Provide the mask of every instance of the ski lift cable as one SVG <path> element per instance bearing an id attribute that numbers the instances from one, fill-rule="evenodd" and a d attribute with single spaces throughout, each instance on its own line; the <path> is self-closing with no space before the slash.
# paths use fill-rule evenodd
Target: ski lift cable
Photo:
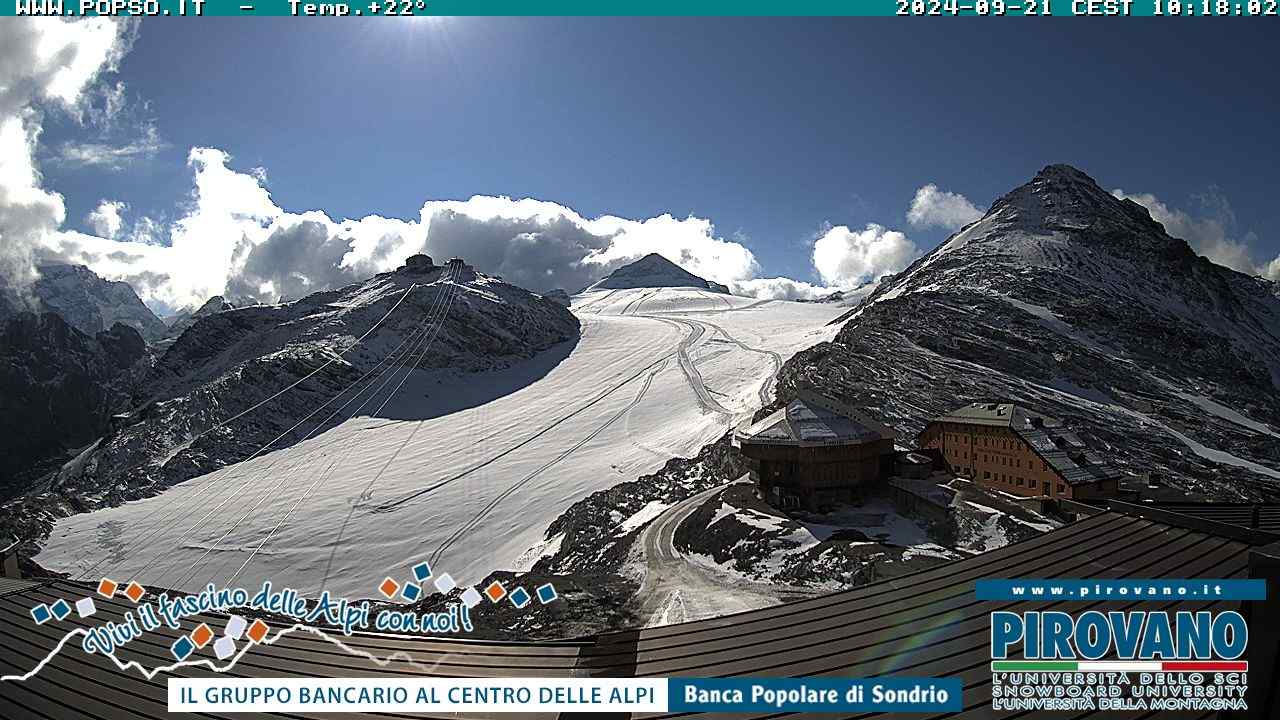
<path id="1" fill-rule="evenodd" d="M 330 476 L 339 459 L 346 453 L 340 452 L 334 462 L 322 473 L 317 478 L 249 555 L 239 568 L 225 580 L 223 584 L 230 584 L 245 570 L 258 554 L 270 541 L 296 510 L 311 494 L 320 482 Z M 405 441 L 400 445 L 367 486 L 361 497 L 369 491 L 421 427 L 423 423 L 418 423 Z M 396 387 L 383 402 L 378 411 L 385 407 L 398 392 L 408 378 L 426 356 L 432 343 L 428 343 Z M 443 325 L 458 293 L 455 286 L 455 290 L 451 295 L 441 320 L 432 337 L 432 341 Z"/>
<path id="2" fill-rule="evenodd" d="M 294 383 L 253 406 L 208 428 L 194 436 L 187 442 L 189 446 L 201 437 L 258 408 L 326 368 L 365 339 L 390 316 L 419 284 L 413 283 L 390 310 L 385 314 L 361 336 L 322 365 Z M 303 423 L 364 379 L 368 372 L 345 387 L 324 403 L 316 408 L 291 428 L 259 448 L 254 453 L 238 463 L 244 463 L 262 453 L 276 442 L 290 434 Z M 105 556 L 99 562 L 81 571 L 74 577 L 83 577 L 97 570 L 109 560 L 110 556 Z M 202 487 L 189 501 L 198 498 L 220 483 L 211 482 Z M 152 510 L 147 516 L 154 516 L 160 509 L 166 509 L 176 498 Z M 150 537 L 145 537 L 139 539 L 134 545 Z M 154 530 L 154 522 L 146 527 Z M 225 479 L 229 480 L 235 476 L 233 470 L 231 476 Z"/>
<path id="3" fill-rule="evenodd" d="M 323 448 L 296 459 L 280 477 L 273 487 L 265 490 L 254 505 L 247 510 L 213 543 L 194 562 L 177 584 L 181 584 L 198 572 L 204 562 L 241 524 L 267 500 L 280 485 L 298 469 L 306 467 L 318 452 L 317 463 L 329 455 L 328 448 Z M 406 359 L 414 354 L 428 336 L 429 328 L 433 327 L 438 319 L 443 318 L 441 311 L 445 304 L 443 298 L 449 295 L 448 291 L 433 298 L 433 306 L 420 327 L 424 330 L 417 338 L 408 351 L 400 357 Z M 352 419 L 364 409 L 374 398 L 378 396 L 394 377 L 396 364 L 392 363 L 383 368 L 366 389 L 371 387 L 384 377 L 380 385 L 367 396 L 356 408 L 351 411 L 343 422 Z M 353 396 L 313 429 L 304 440 L 313 436 L 360 396 L 364 391 Z M 253 483 L 247 479 L 233 494 L 237 495 Z M 206 518 L 232 498 L 227 497 L 213 510 L 206 514 Z M 351 432 L 346 435 L 343 452 L 355 433 Z M 166 568 L 173 566 L 174 558 Z M 452 276 L 448 282 L 453 282 Z"/>
<path id="4" fill-rule="evenodd" d="M 376 374 L 365 388 L 355 393 L 345 402 L 314 427 L 301 441 L 305 441 L 312 438 L 328 425 L 330 421 L 363 394 L 375 385 L 395 367 L 395 362 L 388 363 L 399 349 L 412 338 L 416 338 L 410 348 L 402 357 L 410 357 L 431 325 L 438 309 L 443 304 L 439 301 L 441 296 L 437 295 L 433 299 L 427 315 L 417 329 L 407 337 L 392 353 L 387 355 L 379 365 L 380 369 L 371 370 L 368 375 Z M 265 476 L 281 459 L 275 458 L 255 476 L 250 474 L 238 487 L 225 497 L 212 509 L 205 513 L 198 522 L 188 528 L 178 542 L 184 540 L 197 530 L 211 516 L 246 489 Z M 291 463 L 283 475 L 287 476 L 290 472 L 303 465 L 317 453 L 327 455 L 327 447 L 304 453 L 300 458 L 290 458 Z M 347 419 L 352 417 L 367 405 L 368 401 L 382 391 L 388 382 L 384 380 Z M 217 546 L 216 544 L 204 552 L 200 559 L 205 557 Z M 166 567 L 166 572 L 178 559 L 174 557 Z M 230 530 L 223 535 L 223 540 L 232 531 Z M 153 557 L 148 566 L 157 559 Z M 420 335 L 417 330 L 423 330 Z"/>
<path id="5" fill-rule="evenodd" d="M 175 502 L 182 501 L 188 508 L 187 512 L 182 514 L 166 525 L 162 526 L 163 516 L 157 518 L 145 527 L 140 537 L 131 544 L 132 546 L 116 564 L 126 561 L 134 549 L 155 537 L 158 533 L 187 518 L 202 506 L 191 504 L 215 489 L 219 489 L 240 476 L 248 461 L 262 454 L 277 442 L 291 434 L 310 419 L 364 381 L 377 373 L 381 367 L 414 337 L 412 332 L 373 368 L 350 383 L 311 411 L 287 430 L 261 446 L 254 453 L 235 464 L 239 467 L 231 469 L 225 478 L 205 483 L 192 497 L 180 498 L 176 495 L 168 502 L 153 509 L 147 516 L 154 517 L 163 511 L 167 511 Z M 420 287 L 420 283 L 412 283 L 395 305 L 361 336 L 328 362 L 310 373 L 307 377 L 313 376 L 364 340 L 392 314 L 412 291 Z M 94 572 L 110 561 L 112 556 L 108 555 L 79 573 L 80 578 Z M 196 436 L 192 441 L 235 418 L 228 419 Z M 134 578 L 156 561 L 154 557 L 148 564 L 133 574 Z M 289 389 L 287 388 L 272 396 L 277 397 Z M 274 466 L 277 460 L 272 460 L 267 469 Z M 243 417 L 247 410 L 234 417 Z M 255 406 L 260 408 L 266 401 Z M 299 383 L 294 383 L 289 387 L 295 387 Z M 199 522 L 207 518 L 206 514 Z M 418 330 L 425 328 L 425 323 Z"/>

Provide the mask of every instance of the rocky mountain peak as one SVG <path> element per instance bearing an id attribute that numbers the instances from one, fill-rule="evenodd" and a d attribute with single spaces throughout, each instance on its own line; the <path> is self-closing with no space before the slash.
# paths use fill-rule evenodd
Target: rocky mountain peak
<path id="1" fill-rule="evenodd" d="M 216 295 L 211 297 L 199 308 L 191 315 L 194 317 L 200 317 L 227 310 L 235 309 L 235 305 L 228 301 L 222 295 Z"/>
<path id="2" fill-rule="evenodd" d="M 1089 431 L 1132 472 L 1164 474 L 1172 487 L 1221 499 L 1274 496 L 1280 455 L 1280 297 L 1273 284 L 1212 263 L 1172 236 L 1139 204 L 1114 197 L 1086 174 L 1068 165 L 1051 165 L 992 204 L 988 212 L 879 287 L 842 319 L 843 329 L 822 358 L 797 356 L 794 374 L 811 385 L 817 378 L 841 388 L 844 397 L 884 396 L 884 413 L 912 432 L 958 397 L 973 400 L 997 396 L 1017 399 L 1056 417 L 1088 418 Z M 879 379 L 917 371 L 926 380 L 885 389 Z"/>
<path id="3" fill-rule="evenodd" d="M 163 338 L 168 328 L 144 305 L 130 285 L 125 282 L 107 280 L 97 275 L 85 266 L 56 263 L 50 263 L 39 266 L 39 276 L 30 290 L 45 309 L 59 314 L 72 326 L 90 336 L 110 328 L 117 322 L 123 323 L 137 330 L 145 339 L 152 341 Z"/>
<path id="4" fill-rule="evenodd" d="M 1117 198 L 1098 184 L 1092 177 L 1070 165 L 1057 164 L 1046 166 L 1029 181 L 997 200 L 984 217 L 1005 226 L 1045 232 L 1094 230 L 1104 233 L 1121 232 L 1164 236 L 1163 228 L 1151 218 L 1146 208 L 1130 200 Z"/>
<path id="5" fill-rule="evenodd" d="M 651 253 L 616 269 L 603 279 L 588 287 L 587 290 L 613 289 L 629 289 L 645 287 L 692 287 L 725 294 L 729 293 L 728 288 L 724 285 L 707 280 L 691 273 L 658 253 Z"/>

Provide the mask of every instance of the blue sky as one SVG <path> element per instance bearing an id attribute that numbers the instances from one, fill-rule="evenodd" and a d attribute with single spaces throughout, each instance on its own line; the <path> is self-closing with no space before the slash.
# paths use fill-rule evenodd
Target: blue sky
<path id="1" fill-rule="evenodd" d="M 1274 56 L 1274 27 L 1259 21 L 1137 20 L 1120 22 L 849 19 L 526 19 L 462 18 L 414 23 L 378 19 L 145 22 L 109 82 L 124 81 L 127 109 L 108 131 L 56 114 L 45 120 L 38 153 L 45 186 L 65 196 L 67 227 L 89 231 L 84 219 L 103 198 L 128 203 L 126 218 L 174 222 L 192 201 L 191 147 L 218 148 L 237 172 L 262 167 L 272 202 L 288 212 L 322 211 L 335 220 L 372 214 L 414 221 L 427 200 L 464 200 L 475 194 L 536 198 L 565 206 L 588 218 L 609 214 L 640 220 L 665 213 L 709 219 L 716 236 L 746 245 L 759 264 L 758 277 L 786 276 L 825 285 L 812 265 L 812 243 L 829 225 L 901 231 L 920 252 L 938 244 L 949 228 L 912 226 L 905 216 L 916 190 L 929 182 L 983 207 L 1051 162 L 1074 163 L 1107 187 L 1151 195 L 1196 228 L 1243 245 L 1260 267 L 1280 252 L 1280 214 L 1275 199 L 1277 80 L 1263 59 Z M 113 168 L 58 160 L 67 143 L 135 143 L 150 124 L 156 146 Z"/>

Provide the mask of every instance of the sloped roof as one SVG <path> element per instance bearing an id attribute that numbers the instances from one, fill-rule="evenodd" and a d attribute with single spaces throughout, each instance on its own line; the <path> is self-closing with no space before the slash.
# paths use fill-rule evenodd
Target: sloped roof
<path id="1" fill-rule="evenodd" d="M 895 439 L 896 433 L 857 408 L 811 392 L 801 391 L 795 400 L 756 423 L 736 433 L 736 437 L 741 443 L 801 446 L 813 446 L 855 444 Z"/>
<path id="2" fill-rule="evenodd" d="M 1036 424 L 1049 425 L 1061 425 L 1060 420 L 1035 412 L 1013 403 L 979 402 L 962 406 L 942 416 L 935 418 L 935 422 L 951 422 L 992 426 L 1011 427 L 1015 429 L 1032 426 Z"/>
<path id="3" fill-rule="evenodd" d="M 1149 504 L 1153 508 L 1175 512 L 1213 521 L 1280 534 L 1280 504 L 1274 503 L 1207 503 L 1185 502 L 1158 502 Z"/>
<path id="4" fill-rule="evenodd" d="M 1121 473 L 1107 464 L 1103 458 L 1091 450 L 1075 433 L 1064 426 L 1060 420 L 1028 409 L 1013 403 L 988 402 L 965 405 L 935 419 L 934 422 L 946 422 L 993 427 L 1007 427 L 1016 433 L 1070 485 L 1089 484 L 1121 477 Z"/>
<path id="5" fill-rule="evenodd" d="M 358 635 L 343 642 L 383 658 L 398 650 L 413 660 L 393 659 L 385 666 L 347 652 L 309 632 L 294 633 L 269 646 L 256 646 L 227 674 L 232 677 L 549 676 L 647 677 L 816 676 L 866 677 L 888 675 L 961 678 L 965 708 L 954 717 L 972 720 L 991 718 L 990 611 L 998 610 L 1232 609 L 1239 603 L 1099 602 L 981 602 L 973 599 L 974 580 L 995 577 L 1043 577 L 1244 578 L 1251 544 L 1273 542 L 1278 536 L 1249 538 L 1230 532 L 1235 529 L 1166 512 L 1158 519 L 1106 511 L 1032 539 L 924 571 L 825 596 L 696 622 L 600 635 L 563 643 L 512 643 Z M 68 643 L 38 674 L 24 682 L 0 682 L 0 715 L 52 719 L 166 718 L 166 673 L 148 682 L 137 671 L 122 672 L 104 657 L 86 655 L 76 643 Z M 29 583 L 0 596 L 0 631 L 6 650 L 0 657 L 4 673 L 26 672 L 47 656 L 68 630 L 91 624 L 74 616 L 36 627 L 27 611 L 33 605 L 63 597 L 71 601 L 93 591 L 86 583 Z M 177 633 L 162 631 L 131 642 L 119 653 L 123 660 L 139 659 L 152 666 L 170 663 L 169 648 Z M 95 621 L 118 619 L 129 603 L 102 600 Z M 173 674 L 188 677 L 210 677 L 209 669 L 185 667 Z M 205 614 L 199 618 L 221 633 L 223 618 Z M 1115 714 L 1100 712 L 1077 716 L 1106 720 Z M 773 712 L 734 717 L 779 717 Z"/>

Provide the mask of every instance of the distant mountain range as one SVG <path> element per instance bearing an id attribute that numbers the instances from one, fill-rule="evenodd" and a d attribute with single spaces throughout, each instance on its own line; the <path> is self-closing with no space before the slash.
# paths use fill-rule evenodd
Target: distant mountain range
<path id="1" fill-rule="evenodd" d="M 57 313 L 72 326 L 90 336 L 110 328 L 118 322 L 135 329 L 149 342 L 161 339 L 168 333 L 168 327 L 146 307 L 128 283 L 103 279 L 84 266 L 63 264 L 46 264 L 38 267 L 39 276 L 30 289 L 44 310 Z"/>
<path id="2" fill-rule="evenodd" d="M 392 367 L 449 368 L 459 373 L 505 367 L 576 336 L 579 322 L 562 304 L 484 275 L 458 261 L 447 266 L 412 265 L 342 288 L 320 292 L 290 303 L 234 308 L 218 297 L 179 322 L 187 326 L 175 340 L 151 347 L 155 355 L 132 372 L 128 402 L 107 402 L 103 396 L 115 381 L 111 373 L 147 355 L 139 334 L 119 323 L 93 341 L 51 313 L 11 320 L 9 334 L 22 333 L 24 372 L 15 381 L 23 393 L 3 395 L 44 407 L 38 395 L 69 400 L 51 408 L 50 418 L 78 431 L 60 434 L 37 423 L 42 448 L 62 450 L 91 442 L 77 457 L 47 476 L 25 496 L 0 507 L 0 529 L 24 538 L 40 537 L 54 517 L 153 494 L 170 485 L 240 461 L 276 437 L 274 450 L 297 442 L 328 416 L 317 414 L 312 424 L 296 424 L 385 362 Z M 18 423 L 30 422 L 15 408 L 2 416 Z M 271 402 L 236 422 L 232 419 L 269 398 Z M 78 373 L 70 375 L 62 367 L 74 359 Z M 369 397 L 391 390 L 378 385 Z M 80 407 L 70 400 L 79 392 Z"/>

